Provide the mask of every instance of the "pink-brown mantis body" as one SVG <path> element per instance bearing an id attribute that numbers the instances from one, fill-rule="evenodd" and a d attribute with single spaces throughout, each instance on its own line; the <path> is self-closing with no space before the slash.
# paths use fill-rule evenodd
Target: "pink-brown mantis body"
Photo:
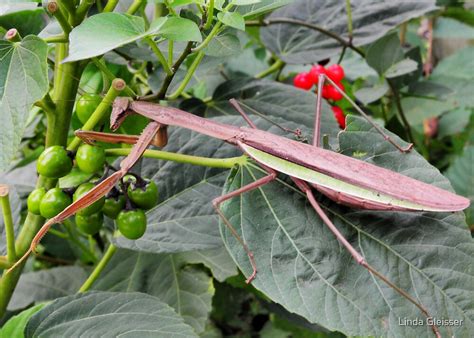
<path id="1" fill-rule="evenodd" d="M 120 169 L 54 218 L 48 220 L 33 240 L 29 250 L 11 269 L 21 263 L 36 246 L 52 225 L 61 221 L 94 202 L 107 193 L 131 168 L 150 144 L 163 145 L 166 141 L 166 126 L 172 126 L 186 128 L 219 139 L 236 146 L 262 166 L 267 171 L 268 175 L 236 190 L 217 198 L 213 202 L 216 211 L 230 231 L 246 250 L 254 272 L 248 277 L 247 282 L 251 282 L 256 276 L 257 266 L 252 253 L 219 208 L 221 203 L 234 197 L 262 186 L 274 180 L 279 172 L 289 175 L 296 185 L 307 197 L 310 204 L 328 227 L 356 261 L 418 307 L 428 317 L 428 311 L 411 296 L 393 283 L 367 263 L 363 256 L 346 240 L 322 209 L 316 200 L 311 187 L 315 188 L 336 202 L 357 208 L 380 210 L 449 212 L 463 210 L 469 206 L 469 200 L 450 192 L 380 167 L 318 147 L 321 100 L 318 96 L 314 137 L 312 146 L 269 133 L 258 129 L 234 101 L 230 101 L 242 115 L 252 128 L 232 126 L 205 119 L 180 110 L 147 102 L 131 101 L 125 98 L 116 98 L 111 118 L 111 128 L 115 131 L 129 114 L 140 114 L 152 120 L 140 137 L 123 137 L 119 135 L 80 131 L 76 134 L 86 141 L 99 140 L 110 142 L 122 142 L 135 144 L 132 152 L 120 163 Z M 325 79 L 321 77 L 319 83 L 320 91 Z M 439 335 L 437 327 L 433 325 L 434 334 Z M 384 137 L 392 143 L 392 139 Z"/>

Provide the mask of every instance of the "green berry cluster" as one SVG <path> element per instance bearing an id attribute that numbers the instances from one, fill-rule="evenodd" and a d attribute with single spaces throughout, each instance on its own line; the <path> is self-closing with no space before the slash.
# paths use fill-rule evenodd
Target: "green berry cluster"
<path id="1" fill-rule="evenodd" d="M 99 146 L 82 144 L 74 154 L 59 146 L 53 146 L 48 148 L 38 157 L 37 170 L 39 174 L 47 178 L 58 179 L 69 174 L 74 166 L 82 172 L 92 175 L 92 179 L 75 187 L 64 189 L 57 187 L 51 189 L 39 188 L 32 191 L 29 196 L 27 202 L 28 210 L 32 213 L 48 219 L 53 218 L 74 202 L 92 190 L 113 168 L 107 165 L 105 150 Z M 122 235 L 130 239 L 137 239 L 142 237 L 146 230 L 147 222 L 145 211 L 154 207 L 158 201 L 158 190 L 155 182 L 138 176 L 129 174 L 123 179 L 119 187 L 114 187 L 107 196 L 101 198 L 92 204 L 78 211 L 75 216 L 75 224 L 81 232 L 88 235 L 96 235 L 101 229 L 104 222 L 104 215 L 115 220 L 117 226 Z M 103 178 L 97 178 L 101 173 Z"/>

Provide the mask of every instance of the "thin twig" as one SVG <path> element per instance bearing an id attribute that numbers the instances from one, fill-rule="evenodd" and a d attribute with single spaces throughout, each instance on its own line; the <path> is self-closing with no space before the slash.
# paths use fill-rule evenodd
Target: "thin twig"
<path id="1" fill-rule="evenodd" d="M 361 50 L 353 45 L 351 41 L 346 40 L 337 34 L 327 30 L 321 27 L 304 21 L 288 18 L 271 18 L 273 19 L 268 19 L 260 21 L 247 21 L 245 26 L 267 26 L 277 24 L 293 24 L 302 26 L 311 29 L 318 31 L 334 39 L 339 42 L 343 46 L 345 46 L 353 50 L 363 57 L 365 56 L 365 53 Z"/>

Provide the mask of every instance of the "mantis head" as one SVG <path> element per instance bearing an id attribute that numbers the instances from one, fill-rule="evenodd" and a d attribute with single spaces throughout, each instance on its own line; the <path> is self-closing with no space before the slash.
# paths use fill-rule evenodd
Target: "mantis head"
<path id="1" fill-rule="evenodd" d="M 111 130 L 116 131 L 120 126 L 124 120 L 127 116 L 133 113 L 133 111 L 129 109 L 130 102 L 129 98 L 123 97 L 119 97 L 114 100 L 112 112 L 110 118 L 110 126 Z"/>

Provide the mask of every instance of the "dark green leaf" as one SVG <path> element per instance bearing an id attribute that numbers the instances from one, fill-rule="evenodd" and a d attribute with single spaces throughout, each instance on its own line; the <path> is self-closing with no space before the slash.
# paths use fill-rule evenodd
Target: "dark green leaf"
<path id="1" fill-rule="evenodd" d="M 258 273 L 253 285 L 271 299 L 312 322 L 349 335 L 378 336 L 427 336 L 432 334 L 427 326 L 403 326 L 398 324 L 399 318 L 415 318 L 426 319 L 420 311 L 397 293 L 356 263 L 350 255 L 339 243 L 306 201 L 305 196 L 278 182 L 274 182 L 235 198 L 224 204 L 222 209 L 255 255 Z M 461 326 L 439 327 L 442 335 L 468 336 L 473 329 L 472 304 L 464 299 L 474 296 L 473 268 L 474 243 L 464 221 L 463 213 L 379 212 L 350 210 L 322 198 L 323 207 L 336 226 L 354 247 L 360 251 L 370 264 L 422 303 L 431 315 L 438 318 L 456 318 L 464 321 Z M 448 181 L 416 152 L 405 154 L 398 152 L 364 120 L 349 116 L 346 131 L 340 134 L 341 152 L 348 155 L 365 153 L 364 159 L 378 166 L 385 167 L 446 189 L 451 189 Z M 221 224 L 226 245 L 239 266 L 248 277 L 251 270 L 248 258 L 240 245 Z M 246 166 L 229 179 L 225 191 L 232 191 L 264 175 L 261 171 Z M 396 143 L 402 141 L 395 136 Z"/>
<path id="2" fill-rule="evenodd" d="M 382 79 L 383 80 L 370 87 L 365 87 L 358 90 L 354 93 L 355 97 L 365 105 L 374 102 L 378 100 L 385 95 L 389 88 L 387 83 L 386 81 Z"/>
<path id="3" fill-rule="evenodd" d="M 58 267 L 47 270 L 43 270 L 36 272 L 30 272 L 22 274 L 11 300 L 8 306 L 8 310 L 12 311 L 25 308 L 31 304 L 54 299 L 76 293 L 87 277 L 87 273 L 80 267 Z"/>
<path id="4" fill-rule="evenodd" d="M 236 12 L 219 12 L 217 16 L 218 20 L 224 24 L 225 25 L 241 30 L 245 30 L 245 21 L 243 17 L 240 13 Z"/>
<path id="5" fill-rule="evenodd" d="M 214 290 L 212 279 L 206 273 L 191 266 L 185 266 L 188 262 L 179 255 L 153 254 L 138 253 L 126 250 L 120 250 L 114 256 L 112 260 L 94 286 L 96 290 L 120 292 L 143 292 L 158 298 L 172 307 L 184 320 L 188 324 L 192 326 L 197 333 L 204 331 L 205 324 L 208 319 Z"/>
<path id="6" fill-rule="evenodd" d="M 469 123 L 470 117 L 472 113 L 471 111 L 464 108 L 460 108 L 448 112 L 442 115 L 439 121 L 439 127 L 437 136 L 440 138 L 447 136 L 458 134 L 464 131 L 466 127 L 467 127 Z"/>
<path id="7" fill-rule="evenodd" d="M 29 3 L 9 5 L 2 5 L 2 8 L 0 12 L 0 26 L 8 30 L 8 29 L 13 28 L 17 29 L 20 35 L 24 37 L 31 34 L 38 34 L 41 30 L 45 24 L 44 14 L 44 10 L 41 8 L 37 8 L 36 4 L 29 2 Z M 4 6 L 13 7 L 12 9 L 23 9 L 7 14 L 4 10 Z M 32 9 L 27 9 L 29 7 Z"/>
<path id="8" fill-rule="evenodd" d="M 413 60 L 409 59 L 404 59 L 392 65 L 386 70 L 384 74 L 386 78 L 394 78 L 403 75 L 408 74 L 417 70 L 418 66 L 417 62 Z"/>
<path id="9" fill-rule="evenodd" d="M 474 146 L 470 145 L 464 149 L 463 154 L 455 159 L 453 163 L 446 172 L 446 175 L 450 180 L 454 188 L 457 193 L 471 199 L 471 205 L 465 212 L 467 221 L 469 226 L 474 225 L 474 174 L 473 170 L 474 156 Z"/>
<path id="10" fill-rule="evenodd" d="M 284 6 L 293 2 L 295 0 L 263 0 L 259 1 L 249 0 L 235 0 L 234 3 L 239 6 L 237 10 L 244 16 L 244 18 L 248 19 L 259 16 L 266 13 L 276 9 Z"/>
<path id="11" fill-rule="evenodd" d="M 9 319 L 3 326 L 0 330 L 0 338 L 24 338 L 24 330 L 29 320 L 32 316 L 47 304 L 39 304 L 35 306 L 23 311 L 19 314 Z"/>
<path id="12" fill-rule="evenodd" d="M 396 33 L 392 33 L 378 40 L 372 44 L 368 47 L 366 59 L 368 64 L 374 69 L 381 75 L 384 75 L 391 67 L 404 59 L 404 54 L 402 49 L 400 45 L 400 41 L 398 36 Z"/>
<path id="13" fill-rule="evenodd" d="M 364 1 L 351 2 L 353 25 L 353 45 L 358 46 L 367 45 L 383 36 L 389 31 L 405 21 L 419 16 L 436 9 L 434 0 L 423 1 L 419 2 L 407 1 L 402 2 L 387 0 L 368 0 Z M 306 64 L 316 62 L 340 53 L 343 47 L 336 40 L 321 32 L 293 24 L 275 24 L 261 29 L 261 35 L 263 43 L 282 60 L 291 64 Z M 340 36 L 344 39 L 348 40 L 346 5 L 346 1 L 316 0 L 298 0 L 293 3 L 272 13 L 268 18 L 270 20 L 280 18 L 285 18 L 302 21 L 316 25 Z"/>
<path id="14" fill-rule="evenodd" d="M 40 39 L 34 36 L 28 36 L 18 43 L 13 43 L 6 41 L 0 41 L 0 73 L 4 75 L 0 79 L 0 119 L 2 122 L 0 128 L 0 173 L 7 168 L 16 152 L 21 140 L 28 116 L 30 110 L 34 102 L 42 98 L 46 93 L 49 88 L 47 74 L 47 44 Z"/>
<path id="15" fill-rule="evenodd" d="M 77 336 L 88 336 L 115 337 L 119 336 L 132 337 L 139 335 L 143 337 L 162 337 L 166 336 L 197 337 L 190 326 L 184 323 L 183 319 L 179 316 L 167 305 L 155 297 L 140 293 L 88 292 L 58 299 L 35 314 L 30 320 L 25 331 L 25 337 L 55 337 L 72 335 Z"/>
<path id="16" fill-rule="evenodd" d="M 212 39 L 208 46 L 204 49 L 204 53 L 209 56 L 222 57 L 233 55 L 240 53 L 241 49 L 240 40 L 236 35 L 229 33 L 223 33 L 225 34 L 219 35 Z"/>

